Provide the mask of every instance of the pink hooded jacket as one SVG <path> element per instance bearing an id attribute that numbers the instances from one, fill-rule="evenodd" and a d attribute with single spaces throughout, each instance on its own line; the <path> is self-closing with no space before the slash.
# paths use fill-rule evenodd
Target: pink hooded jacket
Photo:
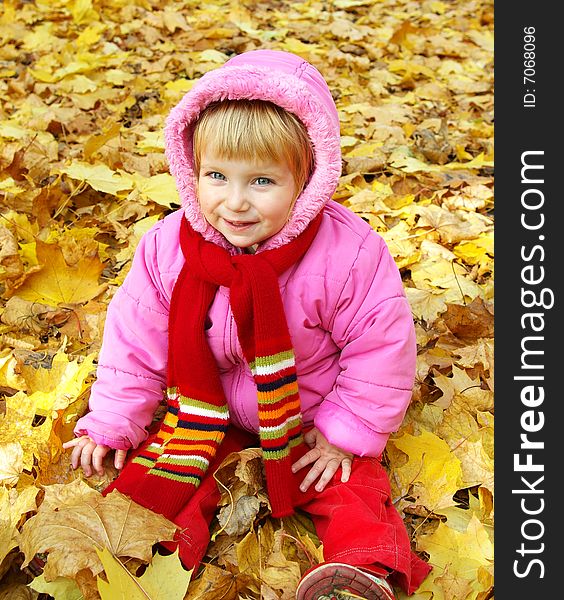
<path id="1" fill-rule="evenodd" d="M 286 225 L 276 234 L 258 245 L 257 252 L 281 246 L 296 237 L 320 211 L 324 210 L 320 229 L 306 255 L 279 278 L 288 327 L 294 347 L 304 425 L 315 424 L 331 443 L 358 456 L 380 456 L 390 434 L 399 428 L 410 400 L 415 371 L 416 349 L 413 321 L 398 270 L 383 240 L 363 219 L 331 199 L 341 172 L 340 134 L 338 114 L 327 84 L 317 69 L 296 55 L 272 50 L 255 50 L 232 58 L 221 67 L 205 74 L 169 114 L 165 129 L 166 155 L 180 195 L 183 208 L 165 217 L 141 238 L 128 276 L 109 304 L 97 374 L 89 402 L 90 412 L 77 421 L 76 435 L 89 434 L 96 442 L 117 449 L 135 448 L 148 437 L 147 428 L 166 388 L 168 338 L 167 331 L 171 293 L 184 260 L 178 241 L 180 221 L 184 217 L 207 239 L 235 254 L 242 253 L 206 222 L 197 203 L 192 158 L 192 129 L 201 111 L 212 101 L 227 99 L 266 99 L 297 115 L 306 127 L 314 147 L 315 167 L 310 180 L 298 198 Z M 207 338 L 218 365 L 233 425 L 258 433 L 256 386 L 240 346 L 226 288 L 220 287 L 208 315 Z"/>

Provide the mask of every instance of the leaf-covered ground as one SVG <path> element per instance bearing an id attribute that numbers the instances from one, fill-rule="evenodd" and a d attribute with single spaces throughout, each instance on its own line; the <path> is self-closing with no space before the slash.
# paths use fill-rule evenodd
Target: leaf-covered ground
<path id="1" fill-rule="evenodd" d="M 73 424 L 86 409 L 108 302 L 124 278 L 140 235 L 178 205 L 178 197 L 164 159 L 162 127 L 169 110 L 202 74 L 242 51 L 271 47 L 297 53 L 318 67 L 331 87 L 342 122 L 343 174 L 335 198 L 367 220 L 385 239 L 400 268 L 416 324 L 419 353 L 413 400 L 401 430 L 391 437 L 385 453 L 395 504 L 403 516 L 415 549 L 435 567 L 413 599 L 486 600 L 493 597 L 493 6 L 492 0 L 347 0 L 292 2 L 273 0 L 254 2 L 177 0 L 4 0 L 0 5 L 0 456 L 0 600 L 121 598 L 290 599 L 304 570 L 322 559 L 322 549 L 308 518 L 301 516 L 282 521 L 270 518 L 257 456 L 252 450 L 231 457 L 216 476 L 224 494 L 203 570 L 187 579 L 175 555 L 150 557 L 154 543 L 171 536 L 170 524 L 114 493 L 103 500 L 99 492 L 116 473 L 108 466 L 105 476 L 87 478 L 72 469 L 61 444 L 72 437 Z"/>

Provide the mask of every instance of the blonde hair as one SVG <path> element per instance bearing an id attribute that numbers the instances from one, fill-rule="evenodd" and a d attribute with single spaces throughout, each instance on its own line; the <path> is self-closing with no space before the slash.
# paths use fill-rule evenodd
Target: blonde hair
<path id="1" fill-rule="evenodd" d="M 194 172 L 198 175 L 200 168 L 203 149 L 225 159 L 260 160 L 286 161 L 292 173 L 296 184 L 296 196 L 300 193 L 308 181 L 314 166 L 314 158 L 312 145 L 304 126 L 296 116 L 271 102 L 260 100 L 227 100 L 213 103 L 207 106 L 199 117 L 194 129 L 193 139 Z"/>

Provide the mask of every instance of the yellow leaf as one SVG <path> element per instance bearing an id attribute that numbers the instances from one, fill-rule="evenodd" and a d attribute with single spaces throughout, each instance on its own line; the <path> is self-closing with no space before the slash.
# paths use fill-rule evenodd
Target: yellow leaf
<path id="1" fill-rule="evenodd" d="M 34 456 L 39 457 L 41 449 L 47 446 L 48 441 L 51 431 L 52 423 L 49 416 L 42 425 L 32 426 L 36 412 L 35 402 L 22 391 L 6 398 L 5 416 L 0 416 L 0 444 L 12 442 L 17 439 L 23 449 L 23 469 L 30 472 L 34 463 Z"/>
<path id="2" fill-rule="evenodd" d="M 160 540 L 172 540 L 176 527 L 162 516 L 140 506 L 114 490 L 106 498 L 99 495 L 78 497 L 74 503 L 72 499 L 58 509 L 51 503 L 45 507 L 43 502 L 35 516 L 27 520 L 22 529 L 20 547 L 25 556 L 25 567 L 37 553 L 48 552 L 48 558 L 44 571 L 46 580 L 50 581 L 60 576 L 74 578 L 81 569 L 89 569 L 95 576 L 103 570 L 103 566 L 95 550 L 107 547 L 115 557 L 126 556 L 150 562 L 152 554 L 152 546 Z"/>
<path id="3" fill-rule="evenodd" d="M 108 582 L 98 577 L 97 580 L 98 589 L 102 600 L 152 600 L 151 596 L 141 587 L 137 580 L 125 567 L 121 562 L 117 559 L 104 547 L 103 551 L 96 549 L 97 554 L 103 565 Z"/>
<path id="4" fill-rule="evenodd" d="M 164 136 L 162 132 L 141 132 L 142 139 L 136 143 L 136 149 L 146 152 L 151 152 L 164 151 Z"/>
<path id="5" fill-rule="evenodd" d="M 257 534 L 253 531 L 249 531 L 245 537 L 240 542 L 236 544 L 237 563 L 240 572 L 246 572 L 260 576 L 262 566 L 261 563 L 261 548 L 257 538 Z"/>
<path id="6" fill-rule="evenodd" d="M 6 178 L 0 181 L 0 191 L 17 195 L 25 191 L 26 189 L 16 184 L 15 180 L 11 177 Z"/>
<path id="7" fill-rule="evenodd" d="M 493 566 L 493 545 L 487 532 L 481 522 L 473 515 L 465 532 L 460 532 L 450 528 L 447 524 L 440 522 L 436 531 L 430 535 L 420 536 L 417 545 L 418 550 L 422 550 L 430 554 L 430 562 L 434 568 L 432 574 L 435 584 L 442 589 L 445 599 L 458 600 L 467 596 L 453 596 L 449 591 L 450 586 L 456 581 L 463 586 L 469 585 L 474 592 L 486 591 L 490 584 L 487 578 L 482 577 L 480 582 L 479 572 L 481 568 L 488 570 Z M 427 587 L 426 583 L 421 589 Z"/>
<path id="8" fill-rule="evenodd" d="M 346 154 L 346 158 L 355 157 L 369 157 L 373 156 L 376 151 L 382 148 L 382 142 L 370 142 L 368 143 L 363 143 L 357 146 L 352 150 Z"/>
<path id="9" fill-rule="evenodd" d="M 456 396 L 461 403 L 472 411 L 485 410 L 491 410 L 493 406 L 493 395 L 491 391 L 482 388 L 480 378 L 472 379 L 465 370 L 454 365 L 452 369 L 452 376 L 448 377 L 439 373 L 434 378 L 435 385 L 443 392 L 443 396 L 435 403 L 441 407 L 446 408 Z"/>
<path id="10" fill-rule="evenodd" d="M 45 581 L 44 575 L 41 574 L 29 583 L 29 587 L 38 592 L 46 594 L 58 600 L 83 600 L 83 595 L 78 586 L 75 580 L 67 578 L 60 577 L 51 582 Z"/>
<path id="11" fill-rule="evenodd" d="M 172 208 L 172 204 L 180 205 L 180 201 L 174 178 L 169 173 L 162 173 L 146 178 L 136 174 L 132 175 L 132 179 L 138 192 L 144 197 L 168 208 Z"/>
<path id="12" fill-rule="evenodd" d="M 95 370 L 94 361 L 97 354 L 93 353 L 81 359 L 69 360 L 63 345 L 53 357 L 50 368 L 46 369 L 42 367 L 36 368 L 26 365 L 21 366 L 22 374 L 28 387 L 28 393 L 32 400 L 36 402 L 36 413 L 43 415 L 49 415 L 53 411 L 65 409 L 72 403 L 87 389 L 86 378 Z"/>
<path id="13" fill-rule="evenodd" d="M 416 499 L 416 504 L 422 504 L 430 510 L 434 510 L 456 504 L 452 497 L 461 486 L 462 479 L 461 461 L 453 454 L 447 443 L 435 435 L 425 430 L 417 437 L 407 433 L 397 438 L 392 439 L 389 441 L 408 456 L 408 463 L 394 470 L 406 491 L 411 484 L 414 488 L 412 494 Z"/>
<path id="14" fill-rule="evenodd" d="M 469 242 L 458 243 L 453 250 L 454 254 L 469 264 L 472 265 L 480 263 L 489 264 L 492 260 L 494 249 L 493 240 L 493 236 L 489 235 L 482 236 Z"/>
<path id="15" fill-rule="evenodd" d="M 439 292 L 443 291 L 445 301 L 457 304 L 464 304 L 482 295 L 482 288 L 470 278 L 468 271 L 460 264 L 434 256 L 411 266 L 412 281 L 417 288 Z"/>
<path id="16" fill-rule="evenodd" d="M 174 10 L 169 7 L 165 7 L 165 9 L 162 14 L 163 23 L 165 27 L 170 33 L 174 33 L 176 29 L 180 29 L 185 31 L 189 29 L 185 16 L 181 12 Z"/>
<path id="17" fill-rule="evenodd" d="M 107 28 L 107 26 L 99 22 L 96 22 L 86 27 L 80 34 L 74 42 L 78 48 L 86 48 L 94 44 L 100 40 L 102 34 Z"/>
<path id="18" fill-rule="evenodd" d="M 4 348 L 0 353 L 0 386 L 3 386 L 11 388 L 15 390 L 22 389 L 25 385 L 25 380 L 22 378 L 20 373 L 16 372 L 18 365 L 18 361 L 14 355 L 14 351 L 10 348 Z M 5 319 L 5 315 L 6 311 L 3 312 L 2 318 L 2 322 L 10 324 L 9 320 Z"/>
<path id="19" fill-rule="evenodd" d="M 286 36 L 283 41 L 280 45 L 280 49 L 297 54 L 307 54 L 314 51 L 317 45 L 303 43 L 302 41 L 294 37 Z"/>
<path id="20" fill-rule="evenodd" d="M 88 23 L 99 20 L 99 16 L 92 6 L 92 0 L 74 0 L 71 4 L 71 13 L 76 24 Z"/>
<path id="21" fill-rule="evenodd" d="M 38 261 L 42 268 L 39 272 L 32 273 L 17 290 L 18 296 L 26 300 L 56 306 L 60 304 L 77 304 L 86 302 L 96 297 L 106 289 L 107 284 L 100 285 L 98 281 L 104 266 L 97 256 L 84 256 L 76 265 L 70 266 L 66 263 L 61 248 L 55 244 L 47 244 L 38 240 L 36 247 Z"/>
<path id="22" fill-rule="evenodd" d="M 441 313 L 445 312 L 447 308 L 446 303 L 446 298 L 444 293 L 438 290 L 434 290 L 420 289 L 409 287 L 405 291 L 413 313 L 416 317 L 422 319 L 430 324 L 434 322 Z"/>
<path id="23" fill-rule="evenodd" d="M 0 444 L 0 485 L 12 486 L 17 484 L 20 475 L 23 469 L 23 450 L 21 444 L 17 441 L 4 444 Z"/>
<path id="24" fill-rule="evenodd" d="M 12 549 L 18 546 L 17 536 L 18 534 L 17 527 L 23 515 L 28 512 L 35 511 L 36 507 L 35 499 L 39 489 L 35 487 L 26 487 L 19 494 L 16 489 L 11 489 L 1 486 L 0 489 L 0 566 L 4 559 Z"/>
<path id="25" fill-rule="evenodd" d="M 465 33 L 466 37 L 470 38 L 475 44 L 481 47 L 489 52 L 493 52 L 494 48 L 494 34 L 490 31 L 484 31 L 472 30 Z"/>
<path id="26" fill-rule="evenodd" d="M 228 58 L 227 55 L 219 51 L 212 49 L 208 49 L 198 53 L 200 61 L 205 62 L 209 62 L 213 63 L 222 64 L 227 61 Z"/>
<path id="27" fill-rule="evenodd" d="M 95 190 L 115 195 L 120 191 L 131 189 L 132 185 L 130 178 L 122 176 L 103 164 L 92 165 L 78 161 L 73 161 L 73 163 L 67 167 L 60 169 L 60 172 L 67 175 L 73 179 L 86 182 Z"/>
<path id="28" fill-rule="evenodd" d="M 482 440 L 474 441 L 464 440 L 453 450 L 456 456 L 460 459 L 462 468 L 462 477 L 464 487 L 481 486 L 489 490 L 493 495 L 494 490 L 493 486 L 494 482 L 494 465 L 493 461 L 484 450 Z"/>
<path id="29" fill-rule="evenodd" d="M 167 556 L 156 554 L 151 563 L 141 577 L 136 577 L 106 548 L 96 551 L 104 567 L 108 582 L 98 577 L 97 583 L 102 600 L 183 600 L 191 578 L 192 570 L 188 571 L 183 568 L 178 556 L 178 551 L 171 555 Z"/>
<path id="30" fill-rule="evenodd" d="M 119 135 L 122 127 L 120 123 L 113 123 L 110 127 L 98 135 L 93 135 L 85 142 L 83 152 L 84 156 L 87 160 L 96 152 L 109 141 Z"/>

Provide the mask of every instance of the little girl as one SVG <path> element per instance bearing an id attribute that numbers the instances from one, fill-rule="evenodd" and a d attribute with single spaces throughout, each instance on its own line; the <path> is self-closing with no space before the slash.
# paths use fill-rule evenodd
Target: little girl
<path id="1" fill-rule="evenodd" d="M 412 553 L 406 529 L 391 501 L 389 481 L 379 459 L 390 433 L 399 428 L 410 399 L 415 370 L 416 348 L 412 318 L 397 268 L 382 238 L 356 214 L 332 200 L 341 172 L 339 116 L 327 85 L 317 69 L 299 57 L 282 51 L 256 50 L 236 56 L 219 68 L 204 75 L 169 114 L 165 130 L 166 154 L 183 206 L 156 224 L 140 241 L 128 276 L 109 305 L 96 381 L 92 387 L 88 413 L 77 422 L 71 460 L 74 468 L 102 472 L 102 458 L 113 448 L 120 475 L 103 493 L 117 489 L 140 504 L 173 520 L 180 528 L 170 550 L 178 546 L 182 562 L 188 570 L 200 564 L 209 542 L 209 529 L 220 495 L 212 474 L 228 453 L 261 443 L 272 515 L 283 518 L 299 508 L 311 516 L 323 545 L 325 561 L 304 575 L 296 594 L 301 599 L 360 596 L 370 599 L 394 599 L 389 580 L 412 594 L 431 568 Z M 157 432 L 147 430 L 165 389 L 168 410 Z"/>

